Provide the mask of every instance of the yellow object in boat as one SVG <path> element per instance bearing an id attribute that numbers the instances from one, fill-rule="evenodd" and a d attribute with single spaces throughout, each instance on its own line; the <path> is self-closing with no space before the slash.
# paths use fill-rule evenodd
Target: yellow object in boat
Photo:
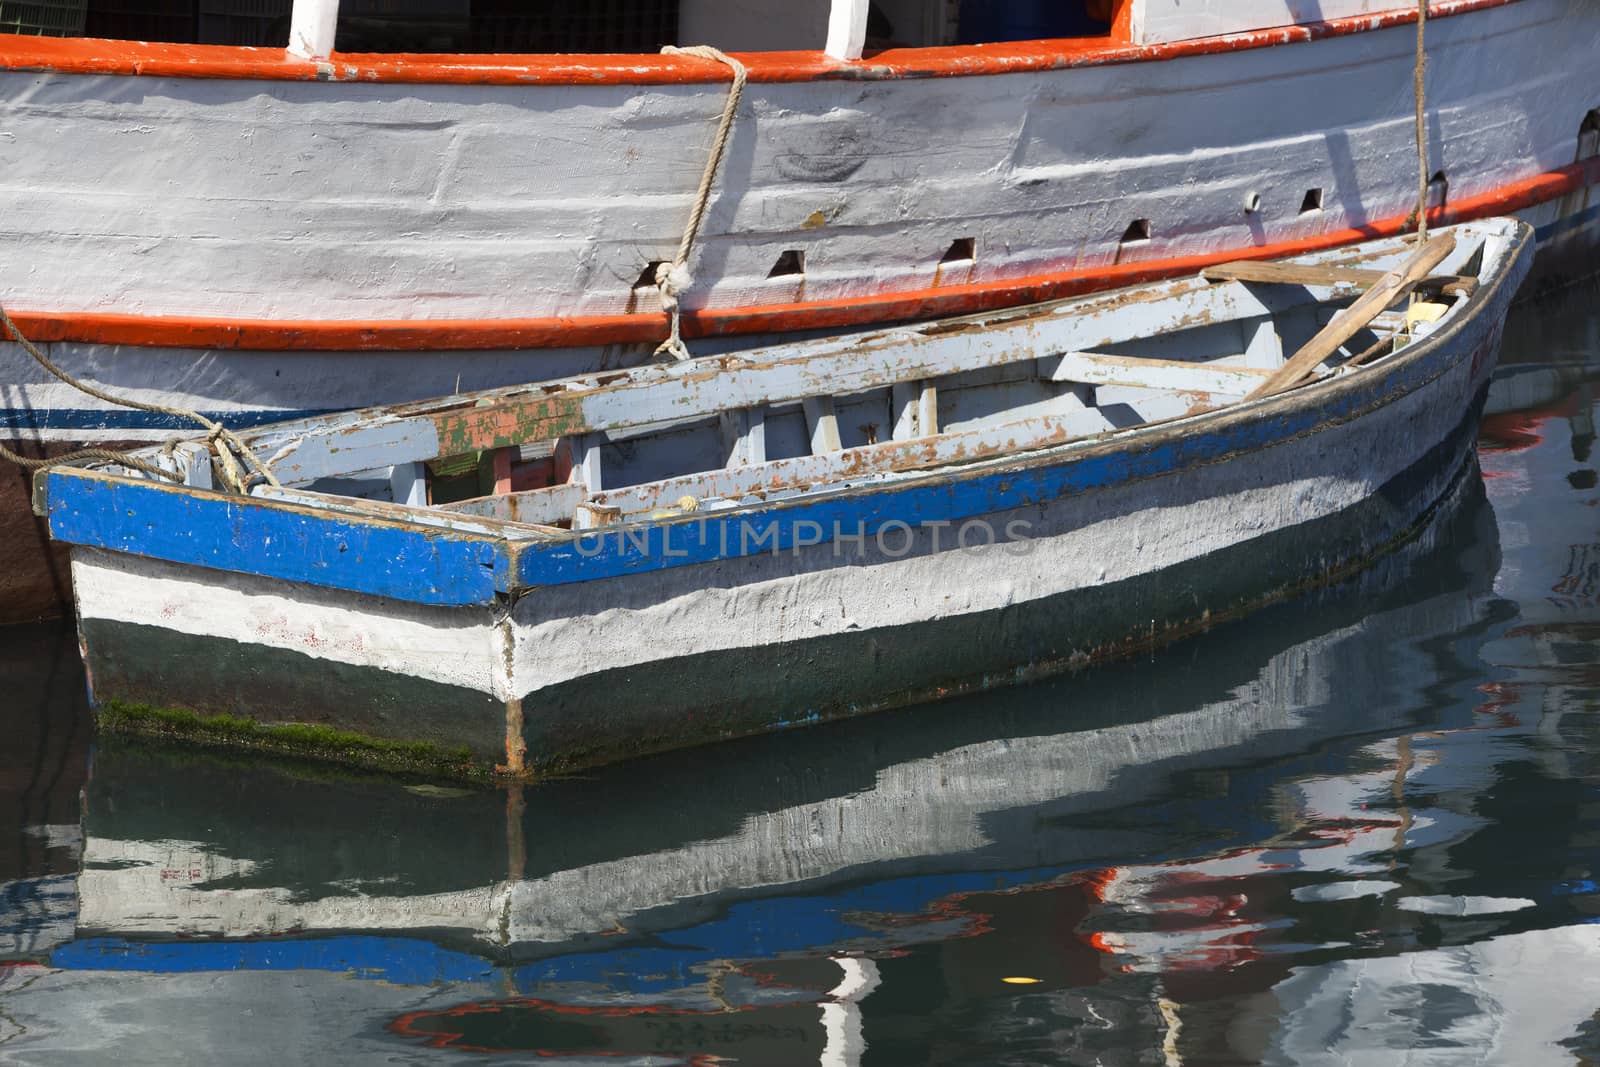
<path id="1" fill-rule="evenodd" d="M 1449 305 L 1443 303 L 1428 301 L 1417 301 L 1407 308 L 1405 316 L 1405 325 L 1408 332 L 1416 323 L 1427 322 L 1435 322 L 1442 318 L 1449 309 Z"/>

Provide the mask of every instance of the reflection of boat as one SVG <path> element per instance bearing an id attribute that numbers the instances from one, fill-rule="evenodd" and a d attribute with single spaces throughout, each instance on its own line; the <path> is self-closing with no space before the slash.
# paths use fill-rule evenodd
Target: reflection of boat
<path id="1" fill-rule="evenodd" d="M 139 453 L 181 485 L 110 463 L 45 471 L 38 496 L 55 538 L 74 544 L 74 583 L 86 661 L 103 722 L 267 748 L 302 742 L 307 721 L 349 733 L 307 754 L 388 754 L 397 741 L 447 747 L 516 775 L 844 716 L 1066 669 L 1183 635 L 1363 564 L 1412 532 L 1464 465 L 1510 297 L 1528 267 L 1529 228 L 1508 219 L 1461 225 L 1427 243 L 1371 242 L 1347 262 L 1240 263 L 1195 279 L 996 315 L 531 386 L 273 426 L 237 446 L 278 473 L 246 491 L 228 446 L 211 441 L 230 490 L 212 488 L 213 458 L 204 439 Z M 1379 328 L 1374 319 L 1430 274 L 1435 293 Z M 472 471 L 465 499 L 449 502 L 440 469 L 460 460 Z M 214 727 L 196 715 L 242 715 Z"/>
<path id="2" fill-rule="evenodd" d="M 1369 1062 L 1418 1063 L 1417 1049 L 1430 1049 L 1432 1063 L 1473 1061 L 1526 1065 L 1582 1063 L 1596 1042 L 1595 1005 L 1600 1002 L 1600 927 L 1575 926 L 1510 934 L 1393 957 L 1346 960 L 1300 971 L 1274 988 L 1286 1026 L 1272 1041 L 1271 1061 L 1314 1067 L 1333 1067 L 1359 1058 Z"/>
<path id="3" fill-rule="evenodd" d="M 0 748 L 0 828 L 0 959 L 40 957 L 75 935 L 80 834 L 78 798 L 91 735 L 71 635 L 59 630 L 28 630 L 12 628 L 0 643 L 0 687 L 7 695 L 0 713 L 0 732 L 7 740 Z"/>

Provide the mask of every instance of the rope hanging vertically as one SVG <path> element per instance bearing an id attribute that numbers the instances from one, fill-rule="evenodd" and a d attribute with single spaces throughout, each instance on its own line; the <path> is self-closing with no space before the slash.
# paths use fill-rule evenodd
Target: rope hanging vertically
<path id="1" fill-rule="evenodd" d="M 722 112 L 716 134 L 675 259 L 658 265 L 654 281 L 659 289 L 663 309 L 669 317 L 670 335 L 656 350 L 656 356 L 667 354 L 680 361 L 691 357 L 680 336 L 680 297 L 694 282 L 687 265 L 707 209 L 711 191 L 721 167 L 737 110 L 747 79 L 747 67 L 714 47 L 701 45 L 688 47 L 664 46 L 663 54 L 692 56 L 721 62 L 733 70 L 733 81 Z"/>
<path id="2" fill-rule="evenodd" d="M 217 455 L 225 483 L 236 492 L 245 493 L 252 475 L 242 471 L 234 450 L 252 465 L 260 476 L 274 486 L 281 484 L 271 471 L 236 434 L 216 422 L 190 410 L 143 402 L 111 394 L 77 379 L 59 367 L 21 332 L 2 306 L 0 306 L 0 328 L 47 372 L 78 391 L 112 405 L 146 411 L 195 422 L 207 430 L 207 440 Z M 0 445 L 0 456 L 26 469 L 36 470 L 80 459 L 102 459 L 153 476 L 176 481 L 181 480 L 174 474 L 125 454 L 106 449 L 85 449 L 57 457 L 39 460 L 28 459 Z"/>
<path id="3" fill-rule="evenodd" d="M 1428 198 L 1429 172 L 1427 138 L 1425 120 L 1426 25 L 1428 11 L 1428 0 L 1418 0 L 1417 39 L 1414 78 L 1416 137 L 1419 168 L 1419 190 L 1417 207 L 1418 229 L 1417 244 L 1425 244 L 1428 238 Z"/>

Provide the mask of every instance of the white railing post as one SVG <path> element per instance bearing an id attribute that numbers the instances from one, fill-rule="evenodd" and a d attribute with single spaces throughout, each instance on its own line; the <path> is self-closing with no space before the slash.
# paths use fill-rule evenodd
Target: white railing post
<path id="1" fill-rule="evenodd" d="M 319 60 L 327 59 L 333 50 L 338 11 L 338 0 L 294 0 L 291 18 L 288 48 L 289 53 L 308 59 Z"/>
<path id="2" fill-rule="evenodd" d="M 831 0 L 827 40 L 825 51 L 831 58 L 848 61 L 860 59 L 864 47 L 869 0 Z"/>

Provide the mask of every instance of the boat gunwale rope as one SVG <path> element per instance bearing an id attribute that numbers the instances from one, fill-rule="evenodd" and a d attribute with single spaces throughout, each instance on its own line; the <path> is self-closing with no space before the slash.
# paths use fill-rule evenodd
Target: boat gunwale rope
<path id="1" fill-rule="evenodd" d="M 112 394 L 78 379 L 58 366 L 22 333 L 1 305 L 0 327 L 32 358 L 51 375 L 84 394 L 113 405 L 160 414 L 195 422 L 207 430 L 206 442 L 218 458 L 224 483 L 236 493 L 247 494 L 250 481 L 259 476 L 274 487 L 281 485 L 267 464 L 263 463 L 242 439 L 222 425 L 196 412 L 183 408 L 150 403 Z M 85 459 L 101 459 L 166 481 L 183 482 L 182 476 L 119 451 L 94 448 L 77 450 L 58 457 L 31 460 L 0 444 L 0 456 L 24 469 L 36 471 Z M 255 469 L 251 472 L 243 471 L 235 450 Z M 170 456 L 179 441 L 168 441 L 163 450 Z"/>
<path id="2" fill-rule="evenodd" d="M 1419 246 L 1428 243 L 1428 204 L 1429 170 L 1427 138 L 1425 116 L 1426 108 L 1425 79 L 1427 62 L 1426 49 L 1426 25 L 1428 14 L 1428 0 L 1418 0 L 1416 55 L 1414 82 L 1416 138 L 1419 167 L 1419 192 L 1417 208 L 1418 230 L 1417 242 Z"/>
<path id="3" fill-rule="evenodd" d="M 690 359 L 691 355 L 681 337 L 681 296 L 694 282 L 687 265 L 709 205 L 710 193 L 720 170 L 731 135 L 734 119 L 748 78 L 748 69 L 742 62 L 709 45 L 679 47 L 669 45 L 662 48 L 662 54 L 688 56 L 721 62 L 733 70 L 733 80 L 720 117 L 716 134 L 696 193 L 692 210 L 674 259 L 658 265 L 654 280 L 660 294 L 663 310 L 669 317 L 670 335 L 655 349 L 654 356 L 668 355 L 679 361 Z"/>

